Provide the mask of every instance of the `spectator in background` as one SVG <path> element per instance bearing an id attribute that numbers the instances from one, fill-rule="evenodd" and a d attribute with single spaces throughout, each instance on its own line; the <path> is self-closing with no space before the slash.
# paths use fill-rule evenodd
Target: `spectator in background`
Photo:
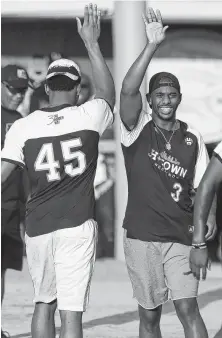
<path id="1" fill-rule="evenodd" d="M 32 95 L 30 105 L 30 112 L 32 112 L 38 109 L 40 109 L 47 106 L 49 102 L 48 97 L 47 93 L 46 95 L 44 84 L 45 86 L 45 77 L 47 73 L 47 70 L 50 64 L 54 61 L 61 58 L 62 56 L 61 54 L 57 53 L 52 53 L 48 56 L 40 54 L 33 55 L 31 65 L 30 63 L 29 72 L 29 76 L 31 77 L 34 87 L 36 88 L 34 93 Z"/>
<path id="2" fill-rule="evenodd" d="M 215 261 L 219 260 L 219 262 L 222 258 L 221 249 L 220 251 L 221 245 L 221 238 L 220 234 L 222 233 L 222 183 L 221 183 L 218 189 L 217 196 L 216 218 L 216 222 L 218 229 L 218 231 L 213 241 L 208 242 L 208 247 L 210 260 Z M 210 143 L 207 143 L 206 145 L 208 153 L 210 158 L 214 155 L 214 151 L 217 146 L 218 146 L 218 142 L 214 142 Z"/>
<path id="3" fill-rule="evenodd" d="M 30 96 L 30 100 L 28 99 L 26 103 L 24 102 L 22 109 L 28 112 L 32 112 L 38 109 L 48 106 L 49 101 L 48 100 L 48 96 L 45 91 L 45 77 L 49 66 L 52 62 L 61 58 L 65 58 L 65 56 L 57 52 L 53 52 L 48 56 L 40 54 L 33 55 L 32 61 L 29 67 L 28 72 L 29 70 L 29 75 L 32 81 L 33 87 L 35 90 L 34 92 L 30 89 L 26 96 Z M 93 92 L 93 87 L 90 78 L 86 74 L 82 73 L 81 84 L 81 91 L 79 96 L 78 105 L 79 106 L 87 101 L 92 98 Z"/>
<path id="4" fill-rule="evenodd" d="M 5 274 L 7 269 L 11 269 L 19 271 L 22 271 L 23 251 L 23 242 L 20 233 L 20 222 L 24 219 L 25 201 L 25 197 L 26 195 L 23 188 L 23 182 L 21 178 L 23 174 L 21 170 L 17 168 L 2 186 L 1 223 L 2 221 L 1 235 L 2 233 L 1 242 L 1 299 L 3 302 L 5 286 Z M 16 110 L 22 102 L 28 88 L 29 78 L 25 69 L 16 65 L 8 65 L 2 68 L 1 85 L 1 148 L 3 148 L 6 134 L 9 129 L 14 122 L 22 117 L 20 113 Z M 6 337 L 6 335 L 1 331 L 1 337 Z"/>
<path id="5" fill-rule="evenodd" d="M 214 151 L 211 160 L 199 185 L 196 196 L 194 206 L 194 213 L 193 220 L 194 228 L 193 239 L 193 243 L 204 243 L 208 217 L 213 200 L 222 182 L 222 140 Z M 190 266 L 191 270 L 196 278 L 200 279 L 201 272 L 204 280 L 206 278 L 206 274 L 208 263 L 208 250 L 206 246 L 198 250 L 192 248 L 190 254 Z M 221 251 L 220 253 L 220 258 L 221 260 Z"/>
<path id="6" fill-rule="evenodd" d="M 87 75 L 82 73 L 81 84 L 81 89 L 77 105 L 79 106 L 92 98 L 93 94 L 93 87 L 90 79 Z"/>

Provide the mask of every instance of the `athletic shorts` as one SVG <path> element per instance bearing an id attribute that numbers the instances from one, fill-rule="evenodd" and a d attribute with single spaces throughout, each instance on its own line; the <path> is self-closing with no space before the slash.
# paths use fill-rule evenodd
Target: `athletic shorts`
<path id="1" fill-rule="evenodd" d="M 57 299 L 58 309 L 72 311 L 85 311 L 88 304 L 90 285 L 95 261 L 97 234 L 97 223 L 91 219 L 79 226 L 58 230 L 51 233 L 33 237 L 29 237 L 26 233 L 25 238 L 28 265 L 34 288 L 34 303 L 38 302 L 49 303 Z"/>
<path id="2" fill-rule="evenodd" d="M 198 282 L 190 271 L 189 264 L 189 256 L 191 247 L 176 243 L 145 242 L 135 239 L 127 238 L 125 229 L 124 236 L 124 246 L 125 258 L 127 267 L 133 290 L 133 295 L 141 306 L 146 309 L 153 309 L 164 303 L 169 299 L 173 300 L 197 297 L 198 287 Z M 189 274 L 183 274 L 189 272 Z"/>

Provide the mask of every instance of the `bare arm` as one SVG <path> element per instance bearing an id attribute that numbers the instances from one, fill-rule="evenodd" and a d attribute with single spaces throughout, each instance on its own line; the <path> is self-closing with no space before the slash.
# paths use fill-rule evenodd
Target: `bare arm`
<path id="1" fill-rule="evenodd" d="M 10 163 L 5 161 L 2 161 L 1 164 L 1 183 L 4 183 L 8 178 L 12 172 L 16 169 L 17 165 L 15 164 Z"/>
<path id="2" fill-rule="evenodd" d="M 205 231 L 208 217 L 211 206 L 219 186 L 222 181 L 222 163 L 214 156 L 213 156 L 199 185 L 196 196 L 194 206 L 194 224 L 193 243 L 201 243 L 205 242 Z"/>
<path id="3" fill-rule="evenodd" d="M 120 101 L 120 115 L 122 120 L 127 127 L 129 127 L 136 124 L 140 113 L 142 109 L 142 99 L 141 94 L 139 90 L 144 77 L 148 66 L 157 48 L 157 45 L 148 43 L 138 58 L 131 67 L 127 73 L 123 81 L 122 85 Z"/>
<path id="4" fill-rule="evenodd" d="M 78 17 L 77 20 L 78 31 L 83 41 L 88 52 L 91 64 L 93 76 L 94 84 L 96 92 L 96 97 L 105 99 L 108 102 L 112 109 L 114 108 L 115 100 L 115 91 L 114 82 L 111 74 L 102 54 L 98 43 L 98 39 L 100 35 L 100 11 L 98 11 L 96 5 L 92 6 L 91 4 L 85 7 L 84 18 L 84 22 L 82 26 L 81 22 Z"/>
<path id="5" fill-rule="evenodd" d="M 161 15 L 159 11 L 155 14 L 152 8 L 149 8 L 147 15 L 147 19 L 143 14 L 143 18 L 145 25 L 147 37 L 147 43 L 144 49 L 128 71 L 123 81 L 122 85 L 120 105 L 120 115 L 122 120 L 126 126 L 130 127 L 136 124 L 137 121 L 142 108 L 142 100 L 141 95 L 139 90 L 145 75 L 148 66 L 154 54 L 158 47 L 165 37 L 165 32 L 168 27 L 169 26 L 163 27 Z"/>

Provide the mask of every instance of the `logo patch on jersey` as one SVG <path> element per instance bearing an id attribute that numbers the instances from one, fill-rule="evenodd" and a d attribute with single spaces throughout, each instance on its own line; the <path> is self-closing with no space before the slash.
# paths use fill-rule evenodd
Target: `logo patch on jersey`
<path id="1" fill-rule="evenodd" d="M 11 127 L 13 123 L 6 123 L 5 133 L 6 132 L 7 133 Z"/>
<path id="2" fill-rule="evenodd" d="M 180 162 L 174 157 L 170 155 L 169 154 L 168 156 L 166 152 L 162 152 L 160 153 L 158 152 L 154 149 L 153 148 L 149 154 L 148 152 L 148 155 L 151 159 L 157 169 L 161 171 L 166 173 L 168 177 L 177 178 L 185 178 L 185 177 L 187 173 L 187 169 L 181 166 Z"/>
<path id="3" fill-rule="evenodd" d="M 57 114 L 52 114 L 54 115 L 50 115 L 49 118 L 49 119 L 53 120 L 47 125 L 53 124 L 51 123 L 59 124 L 60 122 L 60 120 L 64 119 L 64 116 L 60 116 Z"/>
<path id="4" fill-rule="evenodd" d="M 194 231 L 194 226 L 189 225 L 188 228 L 189 229 L 189 233 L 193 233 Z"/>
<path id="5" fill-rule="evenodd" d="M 193 144 L 193 140 L 191 138 L 187 137 L 186 136 L 185 141 L 188 146 L 191 146 Z"/>

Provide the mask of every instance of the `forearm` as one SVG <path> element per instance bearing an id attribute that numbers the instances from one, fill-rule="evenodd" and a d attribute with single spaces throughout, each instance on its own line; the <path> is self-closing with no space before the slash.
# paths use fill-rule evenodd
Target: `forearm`
<path id="1" fill-rule="evenodd" d="M 113 78 L 109 69 L 100 50 L 99 44 L 97 43 L 93 43 L 95 44 L 86 44 L 86 46 L 91 64 L 93 76 L 95 91 L 96 89 L 96 96 L 105 98 L 109 102 L 112 107 L 114 107 L 115 101 L 115 90 Z"/>
<path id="2" fill-rule="evenodd" d="M 127 73 L 123 81 L 122 88 L 122 92 L 125 93 L 132 95 L 138 93 L 144 77 L 148 66 L 154 54 L 158 47 L 156 44 L 150 44 L 147 42 L 146 46 L 142 52 L 133 64 Z"/>
<path id="3" fill-rule="evenodd" d="M 202 181 L 198 189 L 195 200 L 194 207 L 194 224 L 193 243 L 200 243 L 205 242 L 206 226 L 210 209 L 212 206 L 213 201 L 215 197 L 216 191 L 216 186 L 213 184 L 209 185 L 205 182 L 207 181 Z M 214 208 L 215 206 L 216 198 L 213 205 Z"/>

